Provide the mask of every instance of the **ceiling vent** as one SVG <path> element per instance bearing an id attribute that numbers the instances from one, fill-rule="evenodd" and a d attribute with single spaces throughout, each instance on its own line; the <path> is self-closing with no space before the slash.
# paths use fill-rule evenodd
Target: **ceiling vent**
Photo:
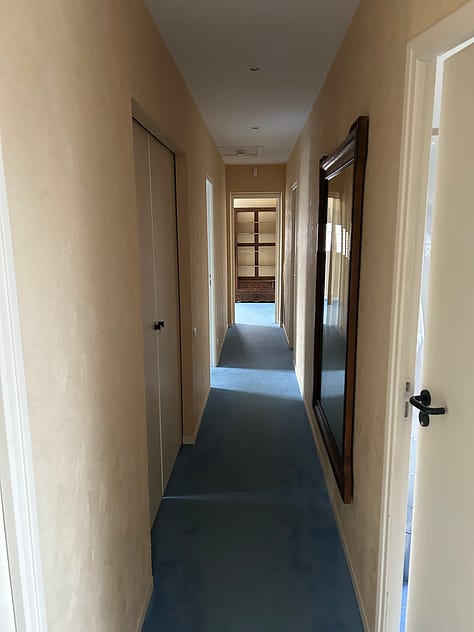
<path id="1" fill-rule="evenodd" d="M 217 147 L 222 157 L 257 157 L 263 155 L 264 147 L 262 146 L 236 146 L 232 147 Z"/>

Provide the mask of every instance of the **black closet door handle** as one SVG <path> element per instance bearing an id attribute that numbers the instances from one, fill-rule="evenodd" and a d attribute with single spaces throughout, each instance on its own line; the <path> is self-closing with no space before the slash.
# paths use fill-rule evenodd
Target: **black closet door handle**
<path id="1" fill-rule="evenodd" d="M 423 389 L 419 395 L 412 396 L 409 400 L 410 404 L 419 410 L 419 423 L 424 427 L 428 426 L 430 422 L 430 415 L 444 415 L 446 412 L 446 407 L 442 406 L 436 407 L 431 407 L 431 394 L 429 390 Z"/>
<path id="2" fill-rule="evenodd" d="M 157 331 L 161 331 L 162 327 L 163 329 L 165 325 L 165 322 L 163 321 L 158 321 L 154 323 L 154 330 Z"/>

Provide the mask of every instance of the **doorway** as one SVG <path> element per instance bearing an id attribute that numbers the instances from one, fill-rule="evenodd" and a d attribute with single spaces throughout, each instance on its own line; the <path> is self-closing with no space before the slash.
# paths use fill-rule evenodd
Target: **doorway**
<path id="1" fill-rule="evenodd" d="M 281 254 L 280 250 L 281 238 L 280 202 L 281 196 L 247 194 L 237 195 L 231 195 L 231 241 L 233 245 L 232 270 L 232 289 L 234 316 L 234 322 L 252 324 L 255 315 L 263 310 L 267 319 L 269 310 L 271 310 L 271 323 L 280 322 L 281 288 Z M 261 306 L 252 310 L 252 306 Z"/>
<path id="2" fill-rule="evenodd" d="M 143 336 L 145 372 L 150 521 L 152 527 L 182 442 L 181 365 L 178 258 L 175 183 L 175 158 L 173 153 L 137 121 L 133 119 L 133 133 L 140 250 L 142 299 Z"/>
<path id="3" fill-rule="evenodd" d="M 36 488 L 34 478 L 27 397 L 13 252 L 2 150 L 0 145 L 0 378 L 0 630 L 7 632 L 45 632 L 47 627 L 44 597 L 36 501 Z"/>
<path id="4" fill-rule="evenodd" d="M 413 386 L 414 393 L 420 393 L 423 388 L 423 363 L 425 348 L 425 335 L 428 306 L 429 283 L 433 220 L 437 177 L 439 128 L 439 123 L 442 89 L 442 66 L 438 64 L 435 93 L 434 110 L 429 162 L 428 183 L 426 201 L 426 212 L 421 269 L 421 278 L 418 323 L 416 341 L 416 349 Z M 400 619 L 400 632 L 405 632 L 409 577 L 410 573 L 410 560 L 412 539 L 416 473 L 417 465 L 418 442 L 420 427 L 417 408 L 408 409 L 408 420 L 411 426 L 409 457 L 405 544 L 403 571 L 402 605 Z"/>
<path id="5" fill-rule="evenodd" d="M 474 168 L 471 148 L 474 141 L 474 89 L 471 79 L 474 68 L 474 3 L 470 2 L 411 42 L 408 47 L 407 94 L 403 142 L 394 286 L 394 303 L 390 355 L 381 527 L 381 539 L 376 628 L 378 632 L 431 630 L 437 631 L 466 629 L 474 617 L 472 597 L 474 544 L 474 495 L 471 482 L 474 475 L 474 463 L 471 455 L 474 431 L 471 421 L 470 398 L 474 374 L 467 350 L 474 347 L 472 324 L 474 314 L 472 249 L 471 236 L 474 230 L 471 175 Z M 413 527 L 408 557 L 405 553 L 407 502 L 409 497 L 410 453 L 416 451 L 416 474 L 413 497 Z M 405 558 L 409 561 L 407 590 L 406 627 L 402 610 L 402 582 Z M 414 407 L 418 436 L 413 440 L 411 403 Z"/>
<path id="6" fill-rule="evenodd" d="M 210 368 L 215 367 L 217 363 L 216 352 L 215 315 L 215 292 L 214 269 L 214 203 L 213 182 L 208 178 L 206 178 L 206 197 L 207 219 L 207 234 L 208 256 L 208 280 L 209 302 L 209 337 L 210 359 Z"/>

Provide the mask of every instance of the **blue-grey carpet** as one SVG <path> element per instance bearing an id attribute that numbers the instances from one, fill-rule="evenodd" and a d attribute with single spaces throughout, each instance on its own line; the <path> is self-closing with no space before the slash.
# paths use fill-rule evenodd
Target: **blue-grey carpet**
<path id="1" fill-rule="evenodd" d="M 279 326 L 239 325 L 228 330 L 220 365 L 212 372 L 212 388 L 196 446 L 184 446 L 180 453 L 152 532 L 155 587 L 143 631 L 148 632 L 362 632 L 362 626 L 348 570 L 324 483 L 313 440 L 293 369 L 291 353 Z"/>
<path id="2" fill-rule="evenodd" d="M 235 320 L 236 324 L 247 324 L 268 326 L 275 325 L 275 303 L 235 303 Z"/>

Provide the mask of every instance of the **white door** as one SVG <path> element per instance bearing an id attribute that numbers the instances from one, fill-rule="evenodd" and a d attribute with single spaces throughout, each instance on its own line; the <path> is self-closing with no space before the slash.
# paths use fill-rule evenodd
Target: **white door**
<path id="1" fill-rule="evenodd" d="M 214 220 L 213 205 L 213 183 L 208 179 L 206 179 L 206 194 L 207 216 L 207 229 L 208 251 L 208 278 L 209 300 L 209 327 L 210 349 L 210 367 L 215 366 L 217 361 L 216 354 L 215 319 L 214 294 L 215 293 L 214 286 L 214 228 L 213 224 Z"/>
<path id="2" fill-rule="evenodd" d="M 145 368 L 148 464 L 150 506 L 150 519 L 153 524 L 182 442 L 181 363 L 179 302 L 179 278 L 178 274 L 174 155 L 134 120 L 133 127 L 138 216 L 139 224 L 144 354 Z"/>
<path id="3" fill-rule="evenodd" d="M 149 163 L 149 135 L 145 129 L 133 120 L 134 152 L 140 246 L 141 285 L 145 374 L 147 429 L 147 446 L 150 516 L 152 526 L 161 501 L 163 488 L 162 481 L 162 468 L 159 387 L 157 333 L 154 329 L 157 311 L 155 290 L 156 286 L 153 247 L 153 239 Z"/>
<path id="4" fill-rule="evenodd" d="M 179 283 L 177 249 L 177 232 L 174 154 L 149 134 L 151 188 L 157 308 L 156 321 L 163 324 L 157 332 L 159 365 L 161 432 L 163 470 L 163 493 L 166 488 L 182 442 L 181 362 L 179 296 Z"/>
<path id="5" fill-rule="evenodd" d="M 407 632 L 462 632 L 474 629 L 474 417 L 473 409 L 474 379 L 474 249 L 473 244 L 474 224 L 474 44 L 449 58 L 445 63 L 439 132 L 439 153 L 435 205 L 433 219 L 430 274 L 423 368 L 423 386 L 431 391 L 432 405 L 447 404 L 447 415 L 431 416 L 429 426 L 420 429 L 418 441 L 417 470 L 407 613 Z"/>

